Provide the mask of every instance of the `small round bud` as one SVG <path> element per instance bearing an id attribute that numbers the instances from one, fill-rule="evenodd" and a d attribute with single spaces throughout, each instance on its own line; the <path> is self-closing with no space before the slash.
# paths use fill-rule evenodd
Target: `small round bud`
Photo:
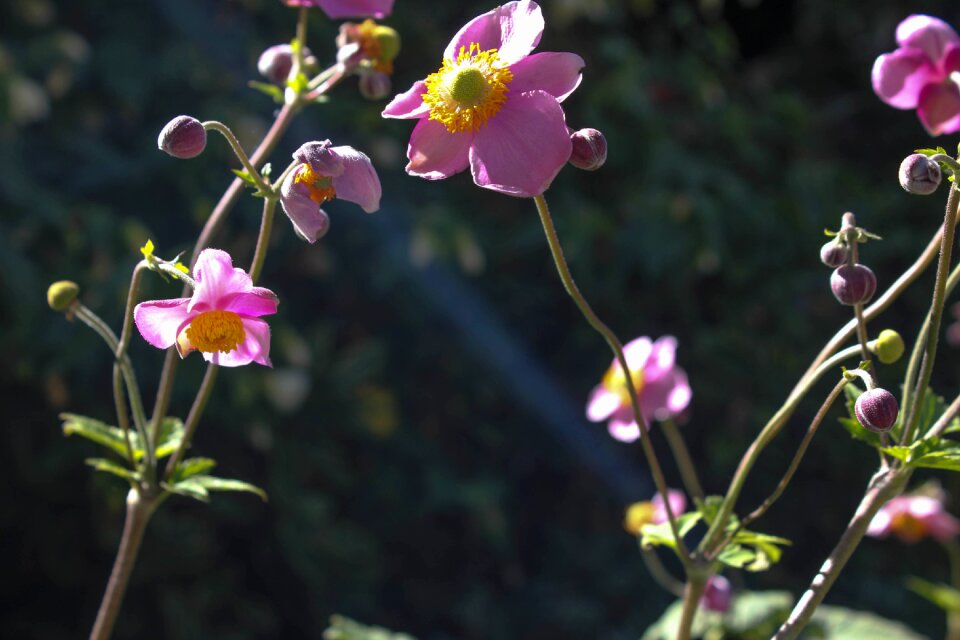
<path id="1" fill-rule="evenodd" d="M 874 432 L 885 432 L 891 429 L 897 420 L 899 409 L 896 398 L 890 392 L 880 388 L 866 391 L 857 398 L 855 405 L 855 413 L 858 420 L 863 427 Z"/>
<path id="2" fill-rule="evenodd" d="M 881 363 L 886 364 L 891 364 L 897 362 L 903 354 L 905 349 L 904 341 L 898 332 L 890 329 L 886 329 L 881 331 L 871 349 Z"/>
<path id="3" fill-rule="evenodd" d="M 381 61 L 389 62 L 394 60 L 399 53 L 401 46 L 401 40 L 398 32 L 394 28 L 379 24 L 373 30 L 373 36 L 379 46 L 380 53 L 378 57 Z"/>
<path id="4" fill-rule="evenodd" d="M 79 290 L 77 283 L 70 281 L 64 280 L 55 282 L 48 287 L 47 296 L 48 305 L 55 311 L 62 312 L 68 311 L 78 296 Z"/>
<path id="5" fill-rule="evenodd" d="M 161 131 L 158 138 L 158 148 L 175 158 L 186 159 L 193 158 L 201 153 L 205 149 L 207 136 L 203 125 L 196 119 L 190 116 L 182 115 L 171 120 Z"/>
<path id="6" fill-rule="evenodd" d="M 359 79 L 359 91 L 364 98 L 374 101 L 381 100 L 391 93 L 391 80 L 388 74 L 377 71 L 372 71 L 361 75 Z"/>
<path id="7" fill-rule="evenodd" d="M 847 262 L 848 254 L 848 250 L 847 246 L 835 240 L 830 240 L 821 247 L 820 254 L 821 262 L 828 267 L 835 268 L 841 266 Z"/>
<path id="8" fill-rule="evenodd" d="M 849 305 L 866 304 L 875 293 L 877 284 L 875 276 L 871 269 L 861 264 L 843 265 L 834 270 L 830 279 L 831 288 L 834 295 L 841 304 Z"/>
<path id="9" fill-rule="evenodd" d="M 274 84 L 284 85 L 290 73 L 293 63 L 293 56 L 292 47 L 288 44 L 278 44 L 270 47 L 263 52 L 259 58 L 257 68 L 260 74 Z"/>
<path id="10" fill-rule="evenodd" d="M 568 163 L 579 169 L 591 171 L 599 169 L 605 163 L 607 156 L 607 141 L 601 132 L 592 128 L 584 128 L 572 134 L 571 138 L 572 146 L 572 153 Z"/>
<path id="11" fill-rule="evenodd" d="M 922 154 L 917 153 L 907 156 L 902 162 L 899 169 L 899 181 L 904 190 L 915 195 L 929 195 L 936 191 L 941 181 L 942 174 L 939 164 Z"/>

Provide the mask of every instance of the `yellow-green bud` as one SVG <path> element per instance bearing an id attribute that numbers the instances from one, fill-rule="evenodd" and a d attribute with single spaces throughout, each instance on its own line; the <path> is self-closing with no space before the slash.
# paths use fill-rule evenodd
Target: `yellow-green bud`
<path id="1" fill-rule="evenodd" d="M 79 291 L 79 286 L 75 282 L 64 280 L 53 283 L 49 287 L 47 293 L 47 300 L 50 307 L 53 311 L 64 312 L 68 311 L 78 295 Z"/>
<path id="2" fill-rule="evenodd" d="M 885 329 L 880 332 L 872 348 L 873 352 L 881 363 L 886 364 L 891 364 L 898 361 L 904 353 L 905 347 L 903 340 L 899 333 L 890 329 Z"/>
<path id="3" fill-rule="evenodd" d="M 383 25 L 378 25 L 373 29 L 373 34 L 380 48 L 380 59 L 383 61 L 393 61 L 399 53 L 401 45 L 400 37 L 397 31 L 390 27 Z"/>

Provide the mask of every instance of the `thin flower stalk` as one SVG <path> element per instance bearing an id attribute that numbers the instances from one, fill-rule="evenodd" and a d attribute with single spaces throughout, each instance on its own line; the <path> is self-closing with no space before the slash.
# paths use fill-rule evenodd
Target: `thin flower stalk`
<path id="1" fill-rule="evenodd" d="M 661 429 L 667 441 L 677 465 L 686 490 L 696 502 L 702 500 L 705 495 L 694 464 L 682 435 L 673 419 L 666 419 L 661 422 Z"/>

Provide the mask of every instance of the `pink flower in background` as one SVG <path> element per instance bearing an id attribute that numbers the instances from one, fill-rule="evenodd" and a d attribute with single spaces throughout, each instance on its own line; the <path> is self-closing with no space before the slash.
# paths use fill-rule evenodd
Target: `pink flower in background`
<path id="1" fill-rule="evenodd" d="M 885 102 L 898 109 L 915 109 L 923 125 L 932 136 L 960 131 L 960 37 L 948 24 L 937 18 L 924 15 L 910 15 L 899 24 L 896 31 L 899 49 L 878 57 L 872 69 L 872 84 L 877 95 Z"/>
<path id="2" fill-rule="evenodd" d="M 624 528 L 633 535 L 638 536 L 642 534 L 642 528 L 648 524 L 660 524 L 668 521 L 668 516 L 662 496 L 658 492 L 651 500 L 638 502 L 629 505 L 624 515 Z M 667 497 L 672 513 L 676 517 L 684 513 L 686 506 L 686 499 L 683 492 L 675 489 L 667 489 Z"/>
<path id="3" fill-rule="evenodd" d="M 685 371 L 675 364 L 676 340 L 673 336 L 660 337 L 655 343 L 645 336 L 633 340 L 624 347 L 624 354 L 642 414 L 648 423 L 653 419 L 663 420 L 675 416 L 684 410 L 689 404 L 692 394 Z M 591 393 L 587 407 L 587 417 L 592 421 L 597 422 L 609 419 L 608 428 L 612 437 L 623 442 L 632 442 L 640 437 L 640 427 L 634 420 L 624 372 L 615 359 L 600 383 Z"/>
<path id="4" fill-rule="evenodd" d="M 709 578 L 706 584 L 705 589 L 700 601 L 701 606 L 707 610 L 719 613 L 725 613 L 730 610 L 732 602 L 732 587 L 728 579 L 721 575 L 714 575 Z"/>
<path id="5" fill-rule="evenodd" d="M 206 249 L 199 254 L 194 271 L 196 286 L 191 297 L 143 302 L 137 305 L 134 311 L 134 320 L 139 331 L 146 341 L 157 348 L 165 349 L 175 345 L 182 358 L 195 349 L 201 351 L 205 360 L 214 364 L 230 367 L 245 365 L 253 362 L 272 367 L 269 357 L 270 339 L 270 327 L 259 317 L 276 313 L 278 301 L 276 295 L 268 289 L 253 286 L 250 276 L 241 269 L 233 267 L 231 257 L 224 250 Z"/>
<path id="6" fill-rule="evenodd" d="M 304 7 L 319 7 L 332 19 L 366 17 L 382 18 L 390 14 L 395 0 L 282 0 L 287 6 Z"/>
<path id="7" fill-rule="evenodd" d="M 945 511 L 942 494 L 933 495 L 935 496 L 918 494 L 899 496 L 892 499 L 874 516 L 867 530 L 867 535 L 883 538 L 893 533 L 905 543 L 914 543 L 929 535 L 941 541 L 949 540 L 960 534 L 960 521 Z"/>
<path id="8" fill-rule="evenodd" d="M 509 2 L 468 22 L 447 46 L 441 68 L 393 99 L 383 112 L 385 118 L 418 119 L 409 142 L 407 173 L 432 180 L 447 178 L 470 167 L 474 182 L 479 186 L 515 196 L 541 195 L 570 157 L 572 146 L 560 103 L 579 86 L 584 60 L 574 53 L 543 52 L 531 54 L 541 37 L 545 25 L 539 5 L 528 0 Z"/>

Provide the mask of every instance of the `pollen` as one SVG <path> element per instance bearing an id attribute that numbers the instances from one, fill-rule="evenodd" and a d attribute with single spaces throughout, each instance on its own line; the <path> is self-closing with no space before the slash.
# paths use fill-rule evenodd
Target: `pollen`
<path id="1" fill-rule="evenodd" d="M 236 349 L 245 340 L 245 332 L 239 315 L 231 311 L 211 310 L 200 314 L 194 318 L 185 330 L 186 337 L 191 345 L 196 349 L 202 352 L 211 353 L 217 352 L 228 353 Z"/>
<path id="2" fill-rule="evenodd" d="M 627 382 L 623 370 L 618 363 L 614 363 L 603 376 L 602 381 L 602 386 L 609 391 L 618 395 L 623 405 L 628 405 L 631 401 L 627 391 Z M 635 394 L 639 394 L 644 386 L 644 374 L 642 369 L 630 370 L 632 380 Z"/>
<path id="3" fill-rule="evenodd" d="M 513 80 L 513 73 L 498 58 L 497 49 L 482 51 L 477 43 L 472 43 L 469 48 L 462 46 L 456 60 L 444 59 L 441 69 L 425 78 L 427 90 L 423 95 L 423 101 L 431 108 L 429 119 L 439 121 L 452 133 L 467 131 L 475 132 L 485 125 L 489 119 L 498 112 L 507 99 L 508 85 Z"/>
<path id="4" fill-rule="evenodd" d="M 303 164 L 297 173 L 294 182 L 303 184 L 308 188 L 310 199 L 318 204 L 322 204 L 335 198 L 336 192 L 333 186 L 331 177 L 319 175 L 312 170 L 308 164 Z"/>

